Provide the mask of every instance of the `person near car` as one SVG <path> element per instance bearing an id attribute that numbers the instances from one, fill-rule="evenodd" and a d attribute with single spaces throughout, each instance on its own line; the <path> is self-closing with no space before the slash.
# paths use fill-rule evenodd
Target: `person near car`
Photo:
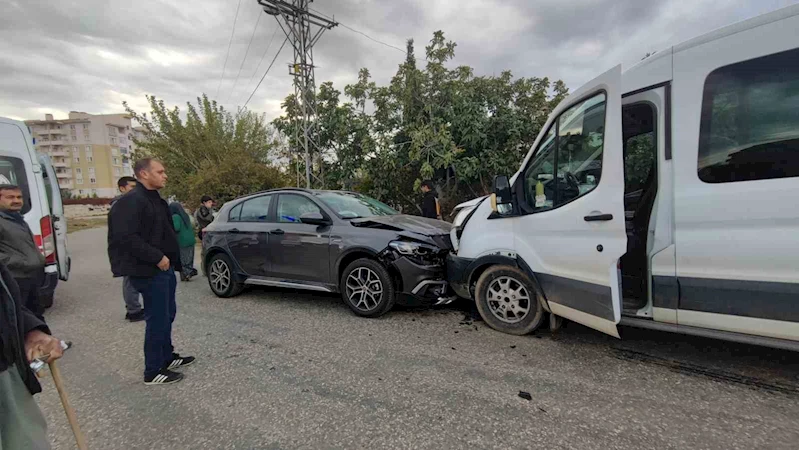
<path id="1" fill-rule="evenodd" d="M 195 358 L 175 353 L 172 344 L 172 324 L 176 315 L 176 283 L 175 270 L 181 271 L 180 253 L 177 237 L 174 231 L 168 205 L 158 192 L 166 185 L 167 177 L 163 164 L 156 159 L 146 158 L 134 163 L 134 173 L 137 178 L 137 186 L 118 200 L 110 210 L 108 226 L 108 253 L 112 271 L 115 277 L 128 276 L 136 289 L 142 294 L 146 324 L 144 343 L 145 366 L 144 381 L 146 385 L 155 385 L 173 383 L 183 379 L 183 374 L 171 370 L 193 363 Z"/>
<path id="2" fill-rule="evenodd" d="M 125 276 L 123 279 L 123 298 L 126 309 L 126 314 L 125 319 L 131 322 L 144 321 L 144 312 L 139 299 L 140 294 L 133 285 L 129 277 Z M 135 188 L 137 183 L 135 178 L 128 176 L 123 176 L 118 181 L 118 189 L 120 194 L 113 198 L 110 203 L 111 207 L 123 196 Z"/>
<path id="3" fill-rule="evenodd" d="M 441 219 L 439 200 L 436 195 L 433 183 L 428 180 L 421 183 L 421 189 L 423 193 L 423 198 L 421 204 L 422 216 L 424 217 L 436 219 Z"/>
<path id="4" fill-rule="evenodd" d="M 182 268 L 181 273 L 181 281 L 189 281 L 192 277 L 198 275 L 194 265 L 195 245 L 196 241 L 192 224 L 190 219 L 183 206 L 178 202 L 172 202 L 169 205 L 173 227 L 177 235 L 178 244 L 180 249 L 180 256 Z"/>
<path id="5" fill-rule="evenodd" d="M 45 258 L 34 240 L 33 235 L 21 212 L 24 204 L 23 193 L 19 186 L 11 184 L 0 185 L 0 261 L 8 267 L 16 281 L 20 291 L 20 298 L 24 305 L 39 318 L 43 320 L 44 307 L 40 303 L 39 292 L 44 276 Z"/>
<path id="6" fill-rule="evenodd" d="M 198 232 L 198 236 L 201 242 L 203 238 L 203 230 L 214 221 L 214 213 L 213 206 L 214 202 L 212 197 L 205 195 L 201 199 L 201 205 L 195 212 L 195 217 L 199 231 Z"/>
<path id="7" fill-rule="evenodd" d="M 4 264 L 0 262 L 0 449 L 46 450 L 51 448 L 48 439 L 45 419 L 33 396 L 41 391 L 41 387 L 29 365 L 32 360 L 48 355 L 47 363 L 53 361 L 61 357 L 63 351 L 59 340 L 51 336 L 47 325 L 24 306 L 19 288 L 11 271 Z"/>

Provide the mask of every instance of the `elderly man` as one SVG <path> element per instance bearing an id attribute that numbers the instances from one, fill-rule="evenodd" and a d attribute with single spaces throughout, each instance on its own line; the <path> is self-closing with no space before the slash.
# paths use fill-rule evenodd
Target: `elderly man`
<path id="1" fill-rule="evenodd" d="M 21 212 L 24 203 L 22 190 L 19 186 L 7 184 L 0 186 L 0 262 L 6 265 L 19 287 L 20 295 L 19 301 L 39 318 L 43 320 L 44 309 L 39 301 L 39 291 L 44 275 L 45 258 L 34 241 L 32 233 Z"/>

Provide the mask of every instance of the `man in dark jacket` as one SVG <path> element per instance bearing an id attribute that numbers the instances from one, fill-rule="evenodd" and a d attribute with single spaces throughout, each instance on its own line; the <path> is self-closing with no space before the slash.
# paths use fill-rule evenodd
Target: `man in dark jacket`
<path id="1" fill-rule="evenodd" d="M 6 265 L 11 272 L 20 290 L 20 301 L 39 318 L 43 319 L 44 310 L 39 299 L 39 291 L 44 275 L 45 258 L 34 241 L 33 235 L 21 212 L 24 203 L 22 191 L 18 185 L 0 185 L 0 262 Z"/>
<path id="2" fill-rule="evenodd" d="M 184 375 L 170 370 L 190 364 L 195 358 L 174 353 L 171 337 L 172 326 L 176 313 L 176 285 L 175 270 L 181 270 L 179 249 L 167 203 L 161 197 L 158 190 L 164 187 L 168 177 L 160 161 L 147 158 L 135 163 L 134 170 L 138 183 L 134 189 L 116 202 L 109 213 L 108 252 L 114 277 L 127 276 L 143 297 L 146 326 L 144 348 L 145 360 L 144 383 L 150 385 L 174 383 L 182 379 Z"/>
<path id="3" fill-rule="evenodd" d="M 0 449 L 21 449 L 42 450 L 51 449 L 47 437 L 46 422 L 33 397 L 41 388 L 29 365 L 30 361 L 44 355 L 49 355 L 48 362 L 62 357 L 62 349 L 59 340 L 50 336 L 50 332 L 46 325 L 18 301 L 20 293 L 17 285 L 10 271 L 0 262 Z"/>
<path id="4" fill-rule="evenodd" d="M 129 277 L 125 276 L 123 279 L 123 298 L 126 309 L 126 314 L 125 319 L 131 322 L 136 322 L 144 320 L 144 312 L 139 299 L 140 295 L 131 282 Z M 123 176 L 118 181 L 118 187 L 120 194 L 111 201 L 111 207 L 123 196 L 135 188 L 137 184 L 135 178 L 128 176 Z"/>
<path id="5" fill-rule="evenodd" d="M 441 219 L 438 200 L 435 193 L 433 183 L 430 181 L 424 181 L 421 185 L 421 189 L 424 195 L 421 204 L 422 216 L 424 217 L 436 219 Z"/>
<path id="6" fill-rule="evenodd" d="M 201 205 L 195 212 L 195 219 L 199 228 L 198 237 L 202 242 L 204 228 L 211 224 L 214 221 L 213 200 L 209 195 L 204 195 L 201 199 Z"/>

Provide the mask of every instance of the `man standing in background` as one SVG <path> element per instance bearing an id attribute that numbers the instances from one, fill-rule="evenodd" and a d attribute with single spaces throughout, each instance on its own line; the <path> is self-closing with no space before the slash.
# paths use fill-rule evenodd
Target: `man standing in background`
<path id="1" fill-rule="evenodd" d="M 126 314 L 125 319 L 131 322 L 138 322 L 144 320 L 144 312 L 139 299 L 139 293 L 132 284 L 128 276 L 123 276 L 123 298 L 126 309 Z M 137 183 L 135 178 L 128 176 L 123 176 L 118 181 L 118 187 L 120 194 L 113 199 L 110 204 L 112 206 L 123 196 L 135 188 Z"/>
<path id="2" fill-rule="evenodd" d="M 195 212 L 195 218 L 199 229 L 198 234 L 200 241 L 202 241 L 203 235 L 203 229 L 212 223 L 214 219 L 213 200 L 210 196 L 204 195 L 201 199 L 201 205 Z"/>
<path id="3" fill-rule="evenodd" d="M 42 321 L 44 310 L 39 299 L 39 292 L 44 275 L 45 258 L 34 241 L 32 233 L 21 212 L 24 204 L 22 191 L 19 186 L 7 184 L 0 186 L 0 262 L 6 265 L 17 283 L 20 293 L 19 301 Z"/>
<path id="4" fill-rule="evenodd" d="M 424 195 L 421 204 L 422 216 L 428 218 L 437 219 L 441 220 L 440 208 L 438 200 L 435 193 L 434 187 L 432 182 L 428 180 L 423 182 L 421 185 L 421 189 Z"/>
<path id="5" fill-rule="evenodd" d="M 127 276 L 143 297 L 146 325 L 144 343 L 145 365 L 144 382 L 147 386 L 174 383 L 183 379 L 183 374 L 171 371 L 194 362 L 195 357 L 181 356 L 174 352 L 172 341 L 172 324 L 176 316 L 176 292 L 177 282 L 174 270 L 182 270 L 177 238 L 174 231 L 167 203 L 158 192 L 166 185 L 167 177 L 164 166 L 158 160 L 146 158 L 135 162 L 134 171 L 137 178 L 137 186 L 130 192 L 119 199 L 112 208 L 109 215 L 108 240 L 108 254 L 114 276 Z"/>

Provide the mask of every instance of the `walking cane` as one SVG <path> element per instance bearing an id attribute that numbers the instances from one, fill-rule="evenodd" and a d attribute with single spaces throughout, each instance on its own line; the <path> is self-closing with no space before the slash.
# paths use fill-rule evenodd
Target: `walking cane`
<path id="1" fill-rule="evenodd" d="M 75 437 L 78 449 L 81 450 L 88 450 L 85 438 L 79 426 L 75 412 L 70 403 L 61 376 L 56 360 L 48 363 L 52 377 L 60 398 L 63 407 L 69 423 Z M 49 355 L 43 355 L 32 362 L 30 367 L 38 374 L 43 366 Z M 62 349 L 66 350 L 71 347 L 71 343 L 61 341 Z"/>

